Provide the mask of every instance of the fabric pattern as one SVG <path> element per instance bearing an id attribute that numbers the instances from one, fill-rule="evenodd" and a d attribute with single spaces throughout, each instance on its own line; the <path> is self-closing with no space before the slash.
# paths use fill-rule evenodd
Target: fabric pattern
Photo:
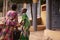
<path id="1" fill-rule="evenodd" d="M 12 11 L 8 11 L 6 15 L 6 25 L 11 26 L 16 26 L 17 22 L 18 24 L 18 18 L 17 13 L 18 12 L 14 11 L 10 10 Z"/>
<path id="2" fill-rule="evenodd" d="M 22 16 L 22 20 L 24 21 L 23 29 L 24 28 L 22 31 L 21 38 L 19 39 L 24 40 L 29 40 L 29 34 L 30 22 L 27 15 L 26 14 L 25 12 Z"/>

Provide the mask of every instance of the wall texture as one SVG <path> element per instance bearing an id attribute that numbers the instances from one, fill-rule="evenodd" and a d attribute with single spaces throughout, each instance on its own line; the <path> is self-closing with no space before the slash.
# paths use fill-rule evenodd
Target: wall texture
<path id="1" fill-rule="evenodd" d="M 42 22 L 41 23 L 46 26 L 46 4 L 45 4 L 41 6 L 41 18 Z M 43 7 L 44 7 L 44 8 L 43 9 Z"/>

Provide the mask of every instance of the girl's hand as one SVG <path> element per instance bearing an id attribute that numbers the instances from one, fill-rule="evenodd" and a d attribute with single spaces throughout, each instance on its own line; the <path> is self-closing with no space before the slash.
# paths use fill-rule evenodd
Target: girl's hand
<path id="1" fill-rule="evenodd" d="M 16 26 L 19 27 L 22 25 L 19 23 L 18 22 Z"/>
<path id="2" fill-rule="evenodd" d="M 24 21 L 21 21 L 20 24 L 23 25 L 24 23 Z"/>

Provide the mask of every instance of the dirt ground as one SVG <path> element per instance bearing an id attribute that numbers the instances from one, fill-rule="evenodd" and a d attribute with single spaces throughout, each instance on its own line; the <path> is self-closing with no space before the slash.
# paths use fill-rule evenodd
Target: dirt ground
<path id="1" fill-rule="evenodd" d="M 42 40 L 43 38 L 44 31 L 42 30 L 43 31 L 31 32 L 30 31 L 30 36 L 29 40 Z"/>

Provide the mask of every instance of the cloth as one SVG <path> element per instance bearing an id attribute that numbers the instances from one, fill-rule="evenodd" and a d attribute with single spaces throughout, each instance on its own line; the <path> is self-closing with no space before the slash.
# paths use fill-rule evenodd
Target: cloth
<path id="1" fill-rule="evenodd" d="M 16 25 L 18 22 L 18 16 L 16 11 L 11 10 L 7 12 L 6 17 L 6 25 L 11 26 L 16 26 Z"/>
<path id="2" fill-rule="evenodd" d="M 22 31 L 20 40 L 21 39 L 22 40 L 29 40 L 29 34 L 30 22 L 28 17 L 26 13 L 25 12 L 22 16 L 22 20 L 24 21 L 23 29 L 24 28 Z"/>
<path id="3" fill-rule="evenodd" d="M 21 31 L 19 30 L 14 30 L 13 33 L 13 40 L 19 40 Z"/>
<path id="4" fill-rule="evenodd" d="M 13 35 L 12 37 L 13 32 L 9 30 L 5 30 L 5 38 L 3 39 L 8 40 L 13 40 Z"/>
<path id="5" fill-rule="evenodd" d="M 22 16 L 22 20 L 24 21 L 24 26 L 23 24 L 24 28 L 27 28 L 28 29 L 30 25 L 30 22 L 28 17 L 26 13 L 25 12 Z"/>

